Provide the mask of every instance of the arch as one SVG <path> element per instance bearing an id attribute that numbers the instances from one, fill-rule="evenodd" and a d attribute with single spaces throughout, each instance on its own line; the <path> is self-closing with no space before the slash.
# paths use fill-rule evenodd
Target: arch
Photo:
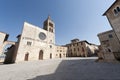
<path id="1" fill-rule="evenodd" d="M 39 60 L 43 60 L 43 50 L 40 50 L 39 55 Z"/>
<path id="2" fill-rule="evenodd" d="M 28 61 L 29 57 L 29 53 L 28 52 L 25 54 L 24 61 Z"/>
<path id="3" fill-rule="evenodd" d="M 15 45 L 15 42 L 11 41 L 6 41 L 1 45 L 0 46 L 0 54 L 4 52 L 2 51 L 4 51 L 6 46 L 9 45 Z"/>
<path id="4" fill-rule="evenodd" d="M 52 53 L 50 53 L 50 59 L 52 59 Z"/>

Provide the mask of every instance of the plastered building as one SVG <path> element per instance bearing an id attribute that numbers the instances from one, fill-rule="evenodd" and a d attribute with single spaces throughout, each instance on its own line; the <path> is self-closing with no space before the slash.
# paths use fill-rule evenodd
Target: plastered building
<path id="1" fill-rule="evenodd" d="M 67 51 L 67 47 L 63 46 L 56 45 L 56 58 L 66 58 Z"/>
<path id="2" fill-rule="evenodd" d="M 67 44 L 66 43 L 66 47 L 68 48 L 67 56 L 70 57 L 87 57 L 91 56 L 96 55 L 96 54 L 98 50 L 98 46 L 87 42 L 86 40 L 82 41 L 79 41 L 79 39 L 75 39 L 71 40 L 71 43 Z"/>

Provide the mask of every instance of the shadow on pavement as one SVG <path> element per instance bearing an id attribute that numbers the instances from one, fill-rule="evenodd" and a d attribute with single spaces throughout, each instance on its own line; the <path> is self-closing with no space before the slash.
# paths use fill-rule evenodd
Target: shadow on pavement
<path id="1" fill-rule="evenodd" d="M 96 63 L 95 60 L 91 60 L 87 59 L 89 60 L 63 60 L 59 65 L 55 72 L 55 73 L 47 75 L 42 75 L 34 77 L 36 78 L 28 79 L 29 80 L 120 80 L 120 71 L 119 67 L 120 67 L 120 63 L 119 66 L 111 63 Z"/>

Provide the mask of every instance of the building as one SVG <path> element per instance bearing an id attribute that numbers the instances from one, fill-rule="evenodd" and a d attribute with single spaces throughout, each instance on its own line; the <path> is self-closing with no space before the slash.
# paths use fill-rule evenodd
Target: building
<path id="1" fill-rule="evenodd" d="M 67 53 L 67 47 L 63 46 L 60 46 L 56 45 L 56 58 L 65 58 Z"/>
<path id="2" fill-rule="evenodd" d="M 117 36 L 120 42 L 120 0 L 116 0 L 110 7 L 103 15 L 106 16 L 111 25 L 111 26 L 115 32 L 115 33 Z"/>
<path id="3" fill-rule="evenodd" d="M 0 33 L 0 62 L 3 62 L 5 57 L 5 53 L 7 52 L 6 46 L 11 46 L 15 45 L 15 42 L 11 41 L 8 41 L 8 39 L 9 35 L 7 33 L 1 32 Z"/>
<path id="4" fill-rule="evenodd" d="M 100 52 L 99 54 L 100 54 L 104 55 L 102 57 L 103 59 L 108 61 L 113 60 L 115 60 L 115 58 L 118 58 L 118 54 L 116 54 L 120 52 L 119 46 L 120 48 L 120 45 L 116 35 L 115 34 L 113 30 L 108 30 L 110 31 L 103 32 L 98 34 L 98 35 L 101 45 L 100 46 L 100 50 L 99 48 Z"/>
<path id="5" fill-rule="evenodd" d="M 11 63 L 23 61 L 38 60 L 49 59 L 56 58 L 57 53 L 56 53 L 55 36 L 55 23 L 51 20 L 50 16 L 44 21 L 43 25 L 43 29 L 29 23 L 25 22 L 24 23 L 23 29 L 21 34 L 17 36 L 18 40 L 19 41 L 15 42 L 15 45 L 13 45 L 10 47 L 9 47 L 7 52 L 6 53 L 6 57 L 4 63 Z M 67 49 L 64 50 L 64 55 L 66 55 Z M 61 57 L 59 58 L 62 58 L 63 53 L 61 51 Z M 58 46 L 56 47 L 63 48 L 62 46 Z"/>
<path id="6" fill-rule="evenodd" d="M 9 36 L 7 33 L 1 32 L 0 33 L 0 54 L 4 53 L 2 51 L 4 50 L 2 50 L 4 46 L 3 46 L 5 42 L 5 40 L 6 42 Z"/>
<path id="7" fill-rule="evenodd" d="M 119 43 L 120 45 L 120 0 L 116 0 L 109 8 L 110 9 L 106 9 L 108 10 L 102 15 L 105 16 L 106 16 L 110 24 L 113 29 L 113 32 L 114 30 L 116 37 L 117 35 L 117 38 L 119 41 L 118 45 Z M 120 52 L 115 53 L 118 54 L 114 56 L 117 56 L 117 58 L 120 58 Z M 120 47 L 119 48 L 120 50 Z"/>
<path id="8" fill-rule="evenodd" d="M 75 39 L 71 40 L 71 43 L 67 44 L 66 43 L 66 47 L 68 48 L 67 56 L 70 57 L 86 57 L 96 55 L 97 49 L 98 51 L 98 46 L 87 42 L 86 40 L 82 41 L 79 41 L 79 39 Z"/>

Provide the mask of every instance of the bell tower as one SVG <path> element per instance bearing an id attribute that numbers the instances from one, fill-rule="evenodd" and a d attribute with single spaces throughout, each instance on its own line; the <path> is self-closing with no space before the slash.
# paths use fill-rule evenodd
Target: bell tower
<path id="1" fill-rule="evenodd" d="M 49 15 L 48 18 L 44 21 L 43 28 L 43 29 L 48 31 L 52 33 L 55 33 L 55 29 L 54 31 L 55 25 L 54 23 L 51 19 Z"/>
<path id="2" fill-rule="evenodd" d="M 47 55 L 49 55 L 49 57 L 50 59 L 54 57 L 55 57 L 55 25 L 53 21 L 51 19 L 49 15 L 48 18 L 44 21 L 43 25 L 43 29 L 47 31 L 47 40 L 48 46 L 47 50 L 49 51 Z"/>

